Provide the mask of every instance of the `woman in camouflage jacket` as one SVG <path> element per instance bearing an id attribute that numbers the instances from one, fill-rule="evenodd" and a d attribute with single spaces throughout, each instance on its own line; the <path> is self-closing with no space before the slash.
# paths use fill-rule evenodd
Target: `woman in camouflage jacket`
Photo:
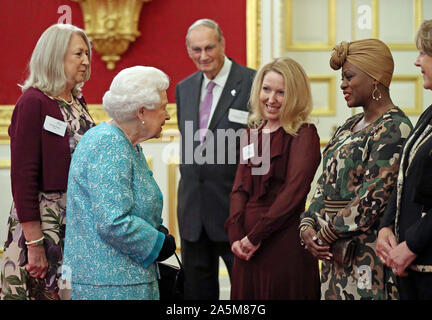
<path id="1" fill-rule="evenodd" d="M 333 49 L 330 65 L 336 70 L 342 67 L 342 79 L 341 88 L 349 108 L 362 107 L 364 112 L 349 118 L 343 125 L 339 127 L 323 151 L 323 170 L 318 182 L 314 196 L 308 210 L 301 215 L 300 235 L 308 250 L 317 258 L 322 260 L 321 277 L 321 299 L 398 299 L 394 275 L 391 270 L 385 267 L 375 253 L 378 228 L 391 193 L 395 185 L 399 164 L 399 155 L 402 144 L 412 129 L 411 123 L 402 110 L 394 105 L 388 93 L 394 67 L 393 59 L 389 48 L 378 39 L 366 39 L 348 43 L 343 41 Z M 345 264 L 336 261 L 335 247 L 347 238 L 357 241 L 353 257 Z"/>

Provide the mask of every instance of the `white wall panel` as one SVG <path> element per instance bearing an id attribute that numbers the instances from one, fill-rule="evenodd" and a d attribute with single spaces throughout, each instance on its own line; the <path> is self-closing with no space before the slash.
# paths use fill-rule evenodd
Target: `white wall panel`
<path id="1" fill-rule="evenodd" d="M 299 43 L 305 43 L 309 44 L 318 43 L 327 43 L 329 39 L 328 32 L 328 20 L 330 17 L 326 14 L 328 11 L 328 0 L 317 1 L 315 0 L 293 0 L 292 3 L 292 41 L 294 44 Z"/>
<path id="2" fill-rule="evenodd" d="M 315 109 L 313 117 L 323 145 L 330 138 L 337 126 L 342 124 L 346 119 L 356 113 L 361 112 L 361 108 L 349 109 L 340 89 L 341 70 L 335 71 L 330 68 L 329 61 L 332 47 L 341 41 L 350 41 L 367 38 L 377 37 L 384 41 L 390 46 L 395 63 L 394 80 L 390 88 L 394 103 L 408 110 L 411 121 L 415 124 L 418 119 L 418 114 L 426 109 L 432 102 L 432 90 L 419 89 L 419 83 L 412 79 L 420 75 L 420 70 L 413 65 L 417 55 L 414 39 L 416 30 L 423 19 L 432 19 L 432 0 L 337 0 L 333 2 L 329 0 L 274 0 L 270 1 L 262 1 L 262 11 L 267 13 L 262 15 L 261 24 L 266 31 L 261 33 L 261 40 L 263 44 L 272 39 L 274 56 L 268 48 L 262 48 L 263 56 L 263 62 L 268 62 L 270 57 L 288 56 L 299 62 L 304 68 L 308 75 L 334 75 L 336 83 L 334 87 L 335 115 L 319 115 L 328 96 L 327 87 L 324 83 L 311 83 Z M 273 30 L 276 34 L 268 34 L 268 30 Z M 333 35 L 332 23 L 336 25 Z M 420 110 L 416 108 L 420 100 Z M 333 3 L 335 6 L 334 10 L 330 10 Z M 273 40 L 280 38 L 280 43 Z M 332 44 L 325 42 L 333 40 Z M 275 18 L 278 14 L 280 19 Z"/>

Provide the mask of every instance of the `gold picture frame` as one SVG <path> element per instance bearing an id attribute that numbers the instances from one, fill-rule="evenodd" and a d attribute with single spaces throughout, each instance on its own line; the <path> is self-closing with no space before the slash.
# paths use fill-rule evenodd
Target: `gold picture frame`
<path id="1" fill-rule="evenodd" d="M 336 75 L 322 75 L 315 74 L 311 75 L 307 75 L 311 84 L 316 83 L 328 83 L 328 104 L 325 108 L 321 108 L 313 109 L 311 115 L 314 116 L 332 116 L 336 115 Z"/>
<path id="2" fill-rule="evenodd" d="M 380 25 L 379 17 L 380 7 L 380 0 L 371 0 L 372 20 L 372 26 L 371 37 L 374 38 L 380 39 L 380 31 L 379 33 Z M 413 36 L 420 26 L 422 22 L 423 16 L 423 0 L 412 0 L 413 4 L 414 19 L 413 32 Z M 413 41 L 408 43 L 393 43 L 385 42 L 391 50 L 397 50 L 406 51 L 417 50 L 416 44 L 414 42 L 414 36 Z M 356 10 L 357 6 L 357 0 L 352 0 L 352 36 L 355 41 L 356 39 L 356 28 L 357 14 Z"/>
<path id="3" fill-rule="evenodd" d="M 178 186 L 177 179 L 177 174 L 180 160 L 178 156 L 169 158 L 167 167 L 168 173 L 168 200 L 169 198 L 168 207 L 168 228 L 171 234 L 175 235 L 177 249 L 180 249 L 181 244 L 179 240 L 180 238 L 178 222 L 177 217 L 177 190 Z"/>
<path id="4" fill-rule="evenodd" d="M 0 159 L 0 169 L 10 169 L 11 165 L 11 163 L 10 159 Z"/>
<path id="5" fill-rule="evenodd" d="M 421 75 L 405 75 L 402 74 L 398 75 L 394 75 L 392 79 L 392 83 L 400 81 L 401 82 L 414 82 L 414 106 L 411 108 L 407 108 L 403 106 L 400 106 L 407 115 L 411 115 L 416 116 L 420 115 L 423 111 L 423 80 Z"/>
<path id="6" fill-rule="evenodd" d="M 259 69 L 261 62 L 261 53 L 260 49 L 261 45 L 261 31 L 260 33 L 261 25 L 261 0 L 246 0 L 246 41 L 247 67 L 254 69 Z"/>
<path id="7" fill-rule="evenodd" d="M 336 0 L 328 0 L 328 12 L 327 16 L 328 22 L 328 41 L 321 43 L 307 43 L 293 42 L 292 37 L 293 39 L 292 14 L 293 14 L 292 5 L 293 0 L 287 0 L 284 2 L 285 8 L 284 6 L 285 17 L 282 19 L 285 20 L 285 27 L 286 33 L 284 38 L 285 40 L 285 51 L 302 51 L 306 50 L 311 51 L 316 51 L 331 50 L 334 46 L 336 42 Z"/>
<path id="8" fill-rule="evenodd" d="M 421 75 L 411 74 L 400 74 L 396 75 L 393 75 L 392 79 L 392 83 L 400 81 L 401 82 L 414 82 L 414 107 L 410 108 L 407 108 L 403 106 L 399 106 L 405 113 L 406 115 L 411 116 L 416 116 L 420 115 L 423 111 L 423 80 Z M 352 108 L 352 116 L 362 111 L 360 107 L 355 107 L 357 108 Z"/>
<path id="9" fill-rule="evenodd" d="M 14 105 L 0 105 L 0 145 L 8 145 L 10 142 L 8 131 L 9 126 L 14 107 Z"/>

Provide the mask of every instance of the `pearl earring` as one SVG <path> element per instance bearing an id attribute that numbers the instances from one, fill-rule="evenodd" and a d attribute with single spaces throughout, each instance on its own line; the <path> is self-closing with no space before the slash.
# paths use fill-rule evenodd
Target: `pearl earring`
<path id="1" fill-rule="evenodd" d="M 140 124 L 145 125 L 145 121 L 144 120 L 140 122 L 142 123 Z"/>

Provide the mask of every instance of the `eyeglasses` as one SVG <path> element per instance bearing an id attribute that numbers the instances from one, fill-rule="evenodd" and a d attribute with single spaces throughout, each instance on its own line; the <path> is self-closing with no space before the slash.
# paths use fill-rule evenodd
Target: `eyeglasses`
<path id="1" fill-rule="evenodd" d="M 190 47 L 188 48 L 189 52 L 195 55 L 201 55 L 203 50 L 208 54 L 212 52 L 212 51 L 216 49 L 216 45 L 214 44 L 210 45 L 209 45 L 204 48 L 194 47 Z"/>

